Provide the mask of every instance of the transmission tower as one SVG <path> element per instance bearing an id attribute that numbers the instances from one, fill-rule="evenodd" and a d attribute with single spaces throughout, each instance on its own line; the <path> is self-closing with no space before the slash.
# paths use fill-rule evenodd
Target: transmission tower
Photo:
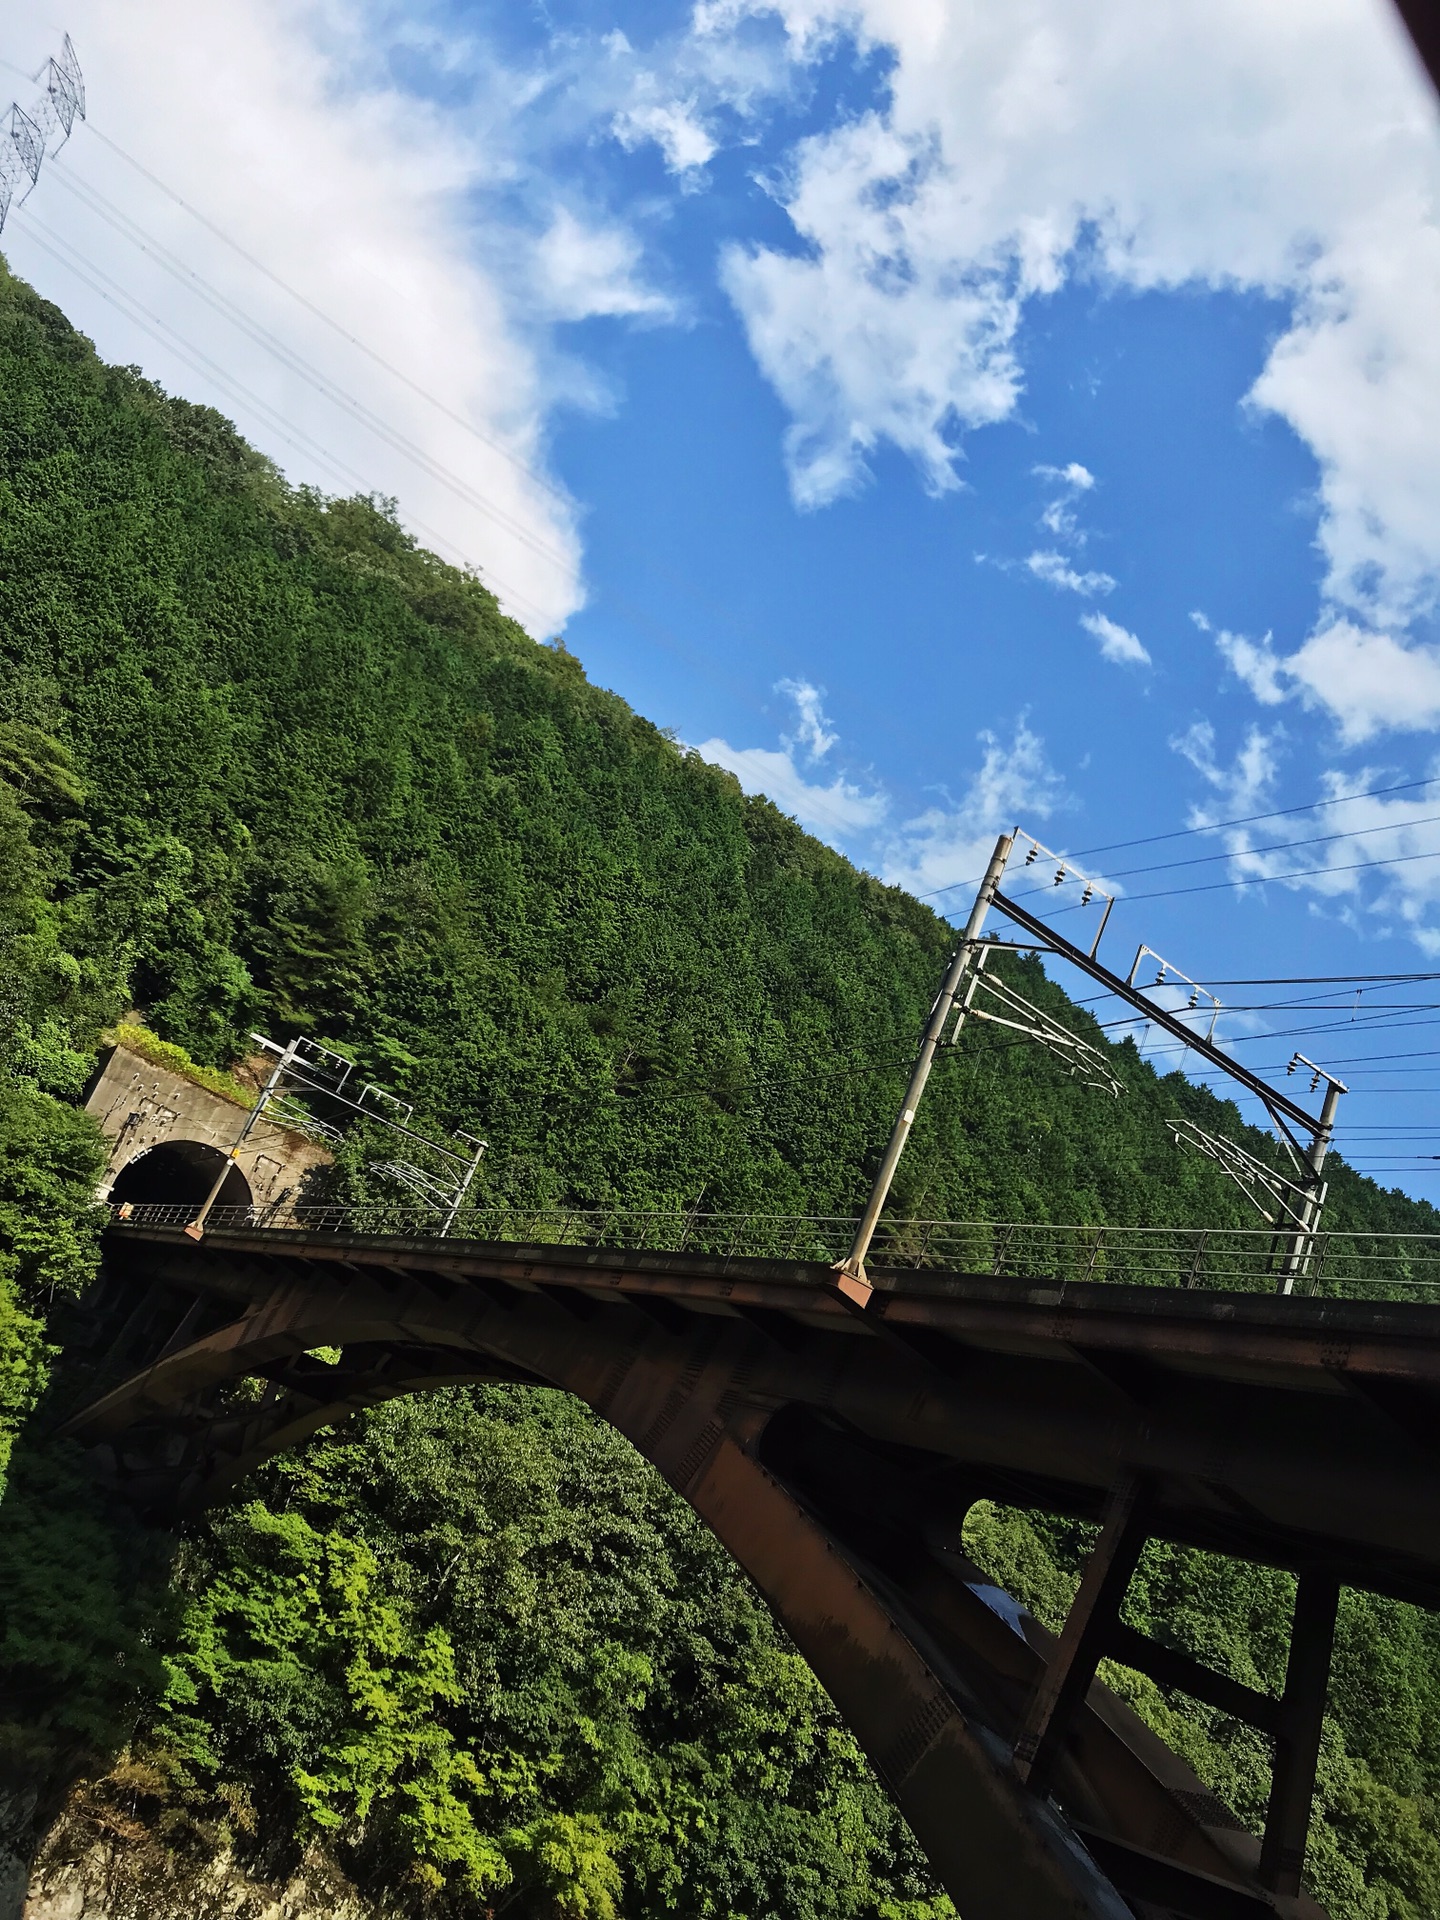
<path id="1" fill-rule="evenodd" d="M 49 58 L 36 81 L 44 84 L 41 94 L 27 109 L 13 100 L 0 123 L 0 232 L 18 190 L 22 201 L 35 186 L 46 154 L 58 152 L 70 135 L 76 118 L 86 118 L 86 97 L 83 77 L 70 36 L 66 33 L 59 56 Z"/>

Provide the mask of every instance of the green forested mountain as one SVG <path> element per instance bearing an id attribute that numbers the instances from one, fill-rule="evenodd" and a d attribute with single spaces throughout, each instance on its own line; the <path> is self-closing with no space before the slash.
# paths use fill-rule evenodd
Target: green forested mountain
<path id="1" fill-rule="evenodd" d="M 219 418 L 101 361 L 52 306 L 0 278 L 0 1457 L 45 1383 L 47 1302 L 79 1289 L 94 1266 L 96 1137 L 76 1105 L 104 1026 L 129 1011 L 209 1065 L 234 1059 L 250 1026 L 330 1037 L 437 1118 L 487 1135 L 486 1195 L 502 1199 L 849 1213 L 859 1204 L 952 933 L 931 911 L 853 869 L 505 620 L 485 587 L 418 550 L 381 505 L 295 492 Z M 62 1448 L 22 1437 L 0 1521 L 0 1793 L 87 1773 L 85 1804 L 163 1853 L 228 1848 L 275 1869 L 316 1839 L 407 1913 L 928 1917 L 947 1912 L 888 1802 L 816 1686 L 712 1540 L 619 1439 L 558 1395 L 491 1388 L 393 1406 L 274 1465 L 175 1553 L 103 1508 Z M 1238 1128 L 1207 1094 L 1113 1049 L 1128 1096 L 1113 1103 L 1070 1082 L 1046 1056 L 972 1043 L 939 1069 L 895 1196 L 900 1211 L 966 1217 L 1143 1222 L 1243 1220 L 1243 1203 L 1209 1164 L 1176 1155 L 1162 1121 L 1179 1110 Z M 1327 1744 L 1314 1877 L 1336 1917 L 1440 1914 L 1440 1644 L 1430 1619 L 1359 1596 L 1347 1602 Z M 1287 1584 L 1281 1577 L 1156 1547 L 1136 1584 L 1135 1620 L 1253 1683 L 1273 1685 L 1283 1665 Z M 1052 1620 L 1075 1582 L 1084 1530 L 983 1507 L 971 1517 L 975 1556 Z M 1115 1679 L 1246 1820 L 1259 1818 L 1266 1770 L 1256 1735 L 1121 1674 Z M 1434 1229 L 1433 1212 L 1335 1167 L 1336 1222 Z M 1025 989 L 1094 1038 L 1095 1026 L 1028 965 Z"/>

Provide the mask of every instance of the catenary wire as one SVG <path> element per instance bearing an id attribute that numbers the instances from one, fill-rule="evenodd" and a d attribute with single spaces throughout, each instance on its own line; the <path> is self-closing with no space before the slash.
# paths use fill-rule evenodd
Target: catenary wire
<path id="1" fill-rule="evenodd" d="M 1203 856 L 1116 871 L 1105 876 L 1108 881 L 1228 860 L 1259 856 L 1282 851 L 1295 851 L 1305 847 L 1351 840 L 1380 833 L 1394 833 L 1437 823 L 1439 814 L 1401 823 L 1395 822 L 1257 847 L 1218 852 Z M 1269 877 L 1264 875 L 1247 876 L 1257 880 Z M 1327 871 L 1345 869 L 1321 869 Z"/>
<path id="2" fill-rule="evenodd" d="M 527 478 L 568 509 L 571 504 L 557 487 L 526 464 L 514 451 L 479 428 L 351 332 L 244 247 L 218 225 L 87 119 L 86 126 L 90 133 L 250 265 L 373 362 L 482 443 L 503 456 Z"/>
<path id="3" fill-rule="evenodd" d="M 1348 863 L 1343 865 L 1301 869 L 1273 875 L 1244 876 L 1192 886 L 1156 890 L 1123 896 L 1128 903 L 1234 888 L 1257 886 L 1307 877 L 1313 877 L 1367 870 L 1377 870 L 1420 861 L 1440 858 L 1440 849 L 1428 852 L 1385 857 L 1377 860 Z M 1018 900 L 1049 892 L 1050 888 L 1035 888 L 1014 896 Z M 1061 913 L 1076 910 L 1078 904 L 1057 909 L 1056 917 Z"/>
<path id="4" fill-rule="evenodd" d="M 371 431 L 539 555 L 568 570 L 572 561 L 556 548 L 537 538 L 511 515 L 320 370 L 191 267 L 99 191 L 59 167 L 53 177 L 123 237 L 154 260 L 214 310 L 282 362 L 323 397 L 347 409 Z"/>
<path id="5" fill-rule="evenodd" d="M 1091 857 L 1097 854 L 1228 829 L 1308 812 L 1361 799 L 1375 798 L 1401 792 L 1414 791 L 1440 783 L 1440 775 L 1327 798 L 1286 808 L 1174 830 L 1164 833 L 1079 850 L 1063 857 L 1072 861 Z M 978 885 L 982 876 L 977 875 L 916 895 L 918 899 L 930 899 L 961 887 Z"/>

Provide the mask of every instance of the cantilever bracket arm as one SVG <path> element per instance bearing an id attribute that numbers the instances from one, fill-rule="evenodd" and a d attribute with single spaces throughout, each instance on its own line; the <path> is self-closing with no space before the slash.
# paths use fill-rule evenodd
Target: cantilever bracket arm
<path id="1" fill-rule="evenodd" d="M 1018 925 L 1035 934 L 1042 945 L 1080 969 L 1251 1092 L 1278 1120 L 1283 1114 L 1313 1136 L 1319 1124 L 1304 1108 L 1273 1088 L 1223 1050 L 1200 1035 L 1173 1014 L 1144 998 L 1137 990 L 1062 935 L 996 888 L 992 900 L 993 907 Z"/>
<path id="2" fill-rule="evenodd" d="M 1307 1233 L 1307 1209 L 1311 1204 L 1322 1207 L 1326 1193 L 1325 1185 L 1313 1179 L 1305 1186 L 1270 1168 L 1235 1142 L 1210 1132 L 1191 1119 L 1170 1122 L 1170 1129 L 1177 1146 L 1188 1148 L 1213 1161 L 1241 1190 L 1268 1224 L 1274 1225 L 1281 1216 L 1294 1230 Z M 1258 1196 L 1263 1190 L 1277 1209 L 1276 1215 L 1268 1212 Z"/>
<path id="3" fill-rule="evenodd" d="M 980 947 L 979 962 L 972 973 L 971 985 L 961 1008 L 961 1018 L 967 1017 L 1009 1028 L 1053 1054 L 1074 1073 L 1086 1074 L 1086 1084 L 1117 1097 L 1125 1090 L 1099 1050 L 1088 1041 L 1057 1023 L 1050 1015 L 1003 982 L 982 971 L 987 948 Z M 977 993 L 986 993 L 1018 1019 L 987 1010 L 975 1004 Z"/>

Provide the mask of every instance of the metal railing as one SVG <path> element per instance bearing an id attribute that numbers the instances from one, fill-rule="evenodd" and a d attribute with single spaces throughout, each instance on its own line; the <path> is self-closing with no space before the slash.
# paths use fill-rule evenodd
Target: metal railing
<path id="1" fill-rule="evenodd" d="M 1104 1226 L 882 1219 L 871 1247 L 869 1277 L 883 1288 L 890 1272 L 925 1270 L 1057 1284 L 1089 1282 L 1264 1293 L 1277 1290 L 1287 1243 L 1268 1229 Z M 492 1206 L 461 1210 L 448 1237 L 458 1241 L 695 1253 L 730 1259 L 767 1259 L 831 1264 L 844 1258 L 856 1228 L 853 1217 L 645 1210 Z M 1364 1233 L 1336 1229 L 1317 1232 L 1296 1291 L 1307 1295 L 1440 1300 L 1440 1235 Z M 286 1204 L 278 1207 L 215 1207 L 208 1216 L 207 1233 L 259 1228 L 365 1236 L 434 1237 L 440 1218 L 432 1209 L 389 1205 L 311 1206 Z M 112 1215 L 121 1226 L 183 1228 L 196 1216 L 193 1204 L 112 1206 Z"/>

